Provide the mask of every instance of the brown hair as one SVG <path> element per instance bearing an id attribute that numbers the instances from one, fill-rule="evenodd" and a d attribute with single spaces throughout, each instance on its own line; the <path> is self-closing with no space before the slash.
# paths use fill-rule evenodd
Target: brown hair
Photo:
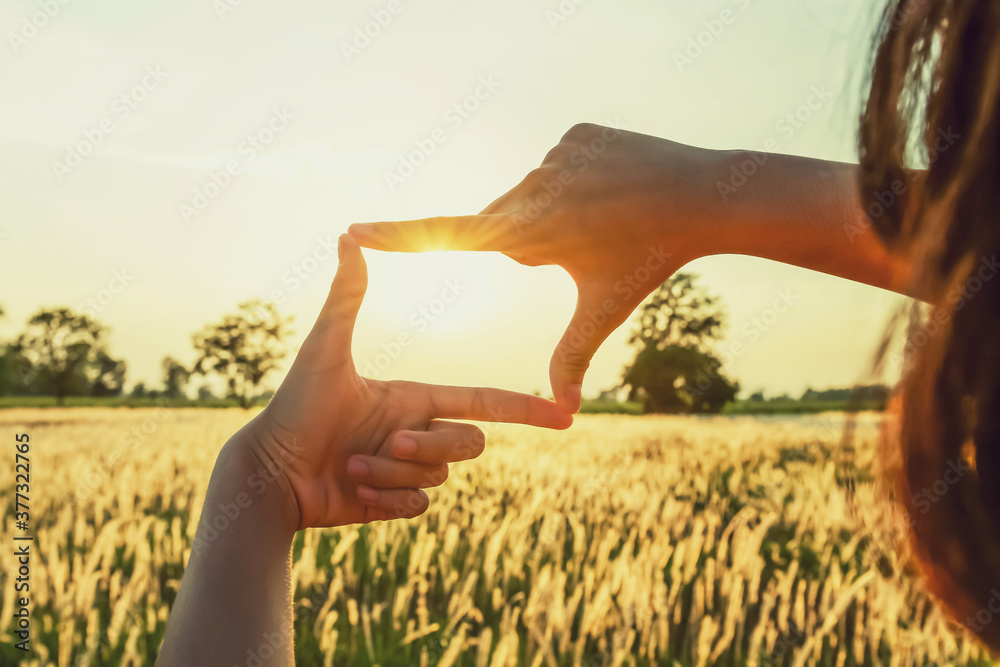
<path id="1" fill-rule="evenodd" d="M 910 541 L 913 556 L 933 592 L 956 619 L 980 637 L 991 649 L 1000 650 L 1000 336 L 1000 284 L 996 256 L 1000 250 L 1000 63 L 1000 3 L 995 0 L 892 0 L 884 13 L 876 39 L 870 89 L 860 125 L 861 193 L 872 227 L 891 249 L 912 259 L 915 293 L 932 295 L 930 311 L 911 332 L 907 347 L 910 353 L 899 390 L 898 450 L 901 455 L 896 487 L 911 526 Z M 926 168 L 926 175 L 907 170 Z"/>

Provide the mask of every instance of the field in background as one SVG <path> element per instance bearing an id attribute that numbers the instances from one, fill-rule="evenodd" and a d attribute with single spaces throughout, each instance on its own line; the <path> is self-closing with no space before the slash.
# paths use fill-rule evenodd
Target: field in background
<path id="1" fill-rule="evenodd" d="M 840 418 L 827 415 L 785 419 L 582 416 L 569 432 L 557 433 L 487 424 L 490 445 L 480 460 L 455 466 L 446 486 L 431 492 L 432 508 L 417 520 L 302 532 L 294 544 L 297 657 L 300 665 L 609 665 L 986 664 L 980 648 L 953 631 L 885 545 L 889 527 L 873 506 L 869 461 L 876 417 L 865 415 L 856 450 L 840 450 Z M 5 434 L 27 429 L 32 439 L 32 520 L 37 539 L 32 575 L 34 659 L 30 665 L 151 665 L 179 583 L 215 455 L 225 440 L 248 418 L 242 410 L 81 409 L 2 410 L 0 423 Z M 1 618 L 10 619 L 14 606 L 12 549 L 0 549 Z M 5 511 L 0 542 L 11 545 L 13 478 L 0 487 Z M 3 634 L 0 662 L 10 664 L 18 657 Z"/>
<path id="2" fill-rule="evenodd" d="M 857 404 L 847 400 L 772 400 L 765 401 L 737 401 L 727 404 L 723 410 L 723 414 L 813 414 L 832 411 L 882 410 L 882 406 L 874 401 L 863 401 Z M 239 408 L 238 400 L 234 398 L 191 399 L 139 398 L 129 396 L 103 397 L 72 396 L 65 399 L 65 407 L 145 408 L 168 407 Z M 581 414 L 609 414 L 642 415 L 641 403 L 601 400 L 584 400 L 581 407 Z M 59 408 L 56 398 L 51 396 L 0 396 L 0 409 L 25 408 Z M 262 397 L 255 402 L 258 407 L 264 407 L 270 399 Z"/>

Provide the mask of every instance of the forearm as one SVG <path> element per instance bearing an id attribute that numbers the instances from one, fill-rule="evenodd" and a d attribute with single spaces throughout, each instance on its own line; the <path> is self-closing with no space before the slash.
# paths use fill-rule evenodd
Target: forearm
<path id="1" fill-rule="evenodd" d="M 158 663 L 161 667 L 246 664 L 252 655 L 273 657 L 263 662 L 269 665 L 294 665 L 290 579 L 290 549 L 295 530 L 288 499 L 284 491 L 246 445 L 247 429 L 243 429 L 223 447 L 212 474 L 190 559 L 168 623 Z"/>
<path id="2" fill-rule="evenodd" d="M 712 235 L 710 254 L 744 254 L 773 260 L 923 298 L 930 295 L 912 293 L 909 261 L 891 254 L 872 227 L 863 210 L 858 188 L 858 165 L 776 154 L 755 154 L 739 151 L 716 152 L 712 169 L 716 175 L 715 193 L 722 206 L 715 207 L 720 218 L 708 226 L 718 232 Z M 734 165 L 743 178 L 735 175 Z"/>

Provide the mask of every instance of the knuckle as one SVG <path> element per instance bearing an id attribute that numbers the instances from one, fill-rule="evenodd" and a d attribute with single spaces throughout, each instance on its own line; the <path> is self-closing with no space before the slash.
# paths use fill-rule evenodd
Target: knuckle
<path id="1" fill-rule="evenodd" d="M 486 414 L 486 399 L 484 390 L 480 386 L 474 389 L 471 399 L 470 411 L 473 415 L 482 416 Z"/>
<path id="2" fill-rule="evenodd" d="M 523 180 L 527 188 L 529 194 L 539 187 L 548 177 L 549 170 L 545 165 L 554 159 L 554 156 L 558 154 L 560 147 L 558 146 L 548 152 L 544 158 L 543 165 L 529 171 Z M 522 196 L 526 191 L 522 190 Z"/>
<path id="3" fill-rule="evenodd" d="M 586 122 L 581 122 L 573 125 L 564 135 L 563 140 L 580 141 L 593 135 L 598 126 L 592 123 Z"/>
<path id="4" fill-rule="evenodd" d="M 549 150 L 544 157 L 540 167 L 532 171 L 543 172 L 546 170 L 546 165 L 557 164 L 562 162 L 569 151 L 567 141 L 565 137 L 561 142 Z M 539 177 L 545 174 L 538 174 Z"/>
<path id="5" fill-rule="evenodd" d="M 559 348 L 559 360 L 564 369 L 576 373 L 585 373 L 589 368 L 591 361 L 589 356 L 581 352 L 575 350 L 564 348 Z"/>

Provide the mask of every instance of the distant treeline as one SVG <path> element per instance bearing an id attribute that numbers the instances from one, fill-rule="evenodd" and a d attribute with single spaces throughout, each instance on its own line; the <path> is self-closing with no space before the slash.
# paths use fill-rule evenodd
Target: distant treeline
<path id="1" fill-rule="evenodd" d="M 127 373 L 126 361 L 116 358 L 108 349 L 108 329 L 94 318 L 67 308 L 43 309 L 28 319 L 22 331 L 11 341 L 0 341 L 0 397 L 53 397 L 57 405 L 63 405 L 70 396 L 105 400 L 123 396 Z M 187 389 L 192 376 L 216 376 L 226 388 L 225 398 L 243 407 L 250 407 L 262 394 L 262 382 L 287 354 L 286 340 L 290 333 L 289 318 L 280 317 L 272 303 L 253 301 L 240 304 L 237 314 L 224 316 L 221 322 L 207 326 L 192 336 L 197 361 L 189 367 L 169 356 L 162 358 L 161 388 L 147 388 L 143 382 L 135 384 L 130 394 L 131 399 L 167 399 L 180 402 L 189 401 Z M 198 401 L 204 403 L 216 400 L 209 387 L 203 384 L 197 391 Z"/>
<path id="2" fill-rule="evenodd" d="M 747 402 L 835 402 L 842 401 L 846 402 L 855 401 L 863 403 L 886 403 L 892 389 L 885 384 L 874 384 L 872 385 L 861 385 L 849 388 L 835 388 L 823 390 L 808 388 L 796 399 L 784 394 L 766 399 L 763 391 L 759 391 L 746 398 Z"/>

